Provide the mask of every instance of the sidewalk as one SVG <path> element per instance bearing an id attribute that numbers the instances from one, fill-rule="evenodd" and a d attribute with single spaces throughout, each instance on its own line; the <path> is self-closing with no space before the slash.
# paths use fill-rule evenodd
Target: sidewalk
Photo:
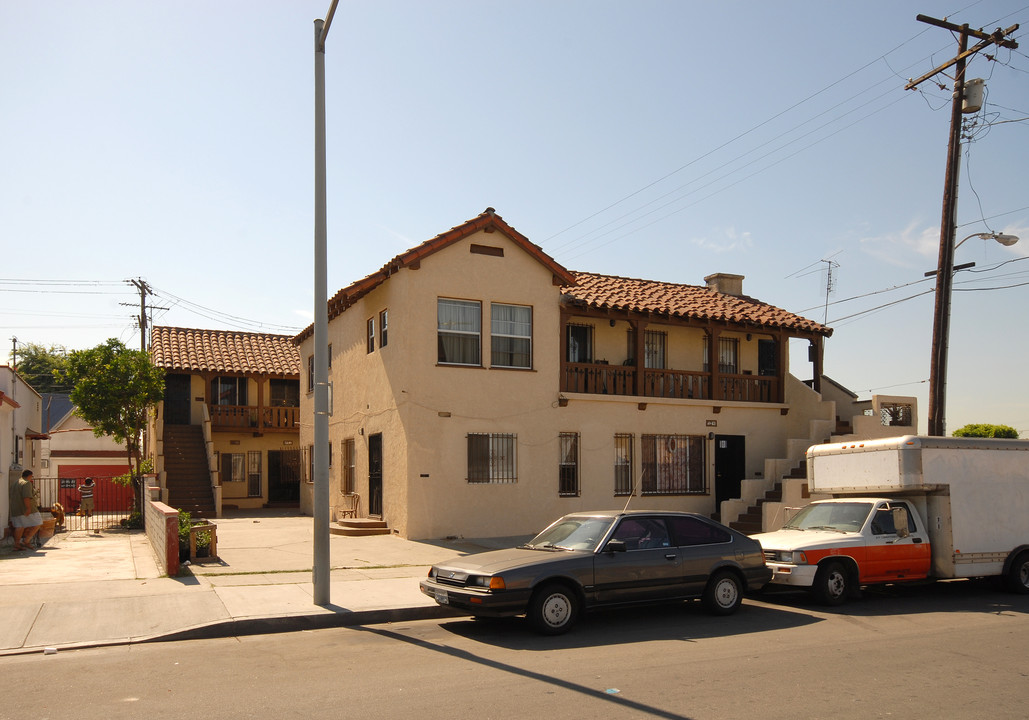
<path id="1" fill-rule="evenodd" d="M 313 519 L 274 511 L 255 511 L 218 519 L 218 562 L 189 566 L 180 578 L 163 578 L 144 533 L 106 529 L 100 536 L 80 531 L 59 533 L 38 552 L 14 552 L 9 541 L 0 547 L 0 614 L 0 656 L 41 651 L 45 648 L 65 649 L 172 639 L 214 637 L 451 616 L 456 612 L 440 607 L 417 589 L 430 564 L 458 555 L 516 544 L 524 538 L 450 541 L 435 543 L 407 541 L 394 536 L 349 537 L 330 535 L 330 607 L 314 606 L 311 574 Z"/>

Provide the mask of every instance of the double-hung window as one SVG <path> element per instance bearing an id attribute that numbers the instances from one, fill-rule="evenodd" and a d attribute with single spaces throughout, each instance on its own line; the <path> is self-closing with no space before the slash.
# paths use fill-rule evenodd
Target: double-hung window
<path id="1" fill-rule="evenodd" d="M 366 324 L 366 330 L 367 328 L 366 337 L 367 340 L 366 345 L 366 352 L 370 353 L 374 352 L 375 346 L 375 318 L 368 318 Z"/>
<path id="2" fill-rule="evenodd" d="M 529 369 L 532 364 L 532 308 L 527 306 L 510 305 L 494 303 L 491 307 L 491 366 Z"/>
<path id="3" fill-rule="evenodd" d="M 379 314 L 379 342 L 380 348 L 386 347 L 388 339 L 388 309 L 382 309 Z"/>
<path id="4" fill-rule="evenodd" d="M 467 435 L 468 447 L 468 475 L 467 479 L 468 483 L 487 484 L 513 483 L 517 481 L 517 468 L 516 445 L 517 435 L 496 433 L 471 433 Z"/>
<path id="5" fill-rule="evenodd" d="M 438 363 L 446 364 L 477 366 L 481 365 L 480 343 L 481 329 L 481 302 L 439 298 L 437 307 L 438 329 Z"/>
<path id="6" fill-rule="evenodd" d="M 566 497 L 580 495 L 579 474 L 579 434 L 572 432 L 564 432 L 559 434 L 559 496 Z"/>

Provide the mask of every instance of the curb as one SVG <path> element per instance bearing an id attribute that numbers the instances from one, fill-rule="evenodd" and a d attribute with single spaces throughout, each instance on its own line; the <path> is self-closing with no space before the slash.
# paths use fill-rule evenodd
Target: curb
<path id="1" fill-rule="evenodd" d="M 468 614 L 453 609 L 440 606 L 419 606 L 412 607 L 326 613 L 236 618 L 216 621 L 157 635 L 93 641 L 87 641 L 50 646 L 62 651 L 154 643 L 308 631 L 353 626 L 461 617 Z M 39 646 L 0 650 L 0 657 L 8 657 L 44 653 L 45 647 Z"/>

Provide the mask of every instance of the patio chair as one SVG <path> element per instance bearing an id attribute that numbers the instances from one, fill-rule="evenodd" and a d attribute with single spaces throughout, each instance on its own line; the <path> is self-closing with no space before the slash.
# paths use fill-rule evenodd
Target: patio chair
<path id="1" fill-rule="evenodd" d="M 334 520 L 338 521 L 346 517 L 356 518 L 359 510 L 359 494 L 355 493 L 349 493 L 340 495 L 340 502 L 334 507 L 333 512 Z"/>

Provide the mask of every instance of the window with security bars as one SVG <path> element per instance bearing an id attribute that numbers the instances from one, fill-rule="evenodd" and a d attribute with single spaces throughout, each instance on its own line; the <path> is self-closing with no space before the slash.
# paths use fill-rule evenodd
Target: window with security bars
<path id="1" fill-rule="evenodd" d="M 705 438 L 701 436 L 675 435 L 645 435 L 641 437 L 642 459 L 641 495 L 668 495 L 703 494 L 707 492 L 705 480 Z"/>
<path id="2" fill-rule="evenodd" d="M 468 449 L 468 483 L 497 484 L 513 483 L 517 481 L 516 434 L 486 433 L 471 433 L 467 435 Z"/>
<path id="3" fill-rule="evenodd" d="M 343 440 L 342 447 L 342 476 L 341 491 L 345 494 L 351 494 L 355 492 L 355 440 L 351 438 Z"/>
<path id="4" fill-rule="evenodd" d="M 559 465 L 559 496 L 576 496 L 580 495 L 579 478 L 579 434 L 566 432 L 559 435 L 559 450 L 560 454 Z"/>
<path id="5" fill-rule="evenodd" d="M 666 366 L 666 333 L 659 331 L 645 331 L 644 336 L 645 362 L 645 368 L 654 369 L 664 369 Z"/>
<path id="6" fill-rule="evenodd" d="M 247 451 L 247 458 L 248 497 L 262 497 L 262 470 L 261 465 L 262 455 L 261 451 Z"/>
<path id="7" fill-rule="evenodd" d="M 726 374 L 739 374 L 739 342 L 738 338 L 719 338 L 718 343 L 718 354 L 719 372 Z M 710 372 L 710 359 L 709 346 L 706 342 L 704 346 L 703 365 L 704 372 Z"/>
<path id="8" fill-rule="evenodd" d="M 634 434 L 615 434 L 614 439 L 615 456 L 614 467 L 614 494 L 624 496 L 634 494 Z"/>
<path id="9" fill-rule="evenodd" d="M 883 404 L 880 409 L 880 415 L 881 421 L 884 426 L 912 426 L 912 406 L 909 404 Z"/>

